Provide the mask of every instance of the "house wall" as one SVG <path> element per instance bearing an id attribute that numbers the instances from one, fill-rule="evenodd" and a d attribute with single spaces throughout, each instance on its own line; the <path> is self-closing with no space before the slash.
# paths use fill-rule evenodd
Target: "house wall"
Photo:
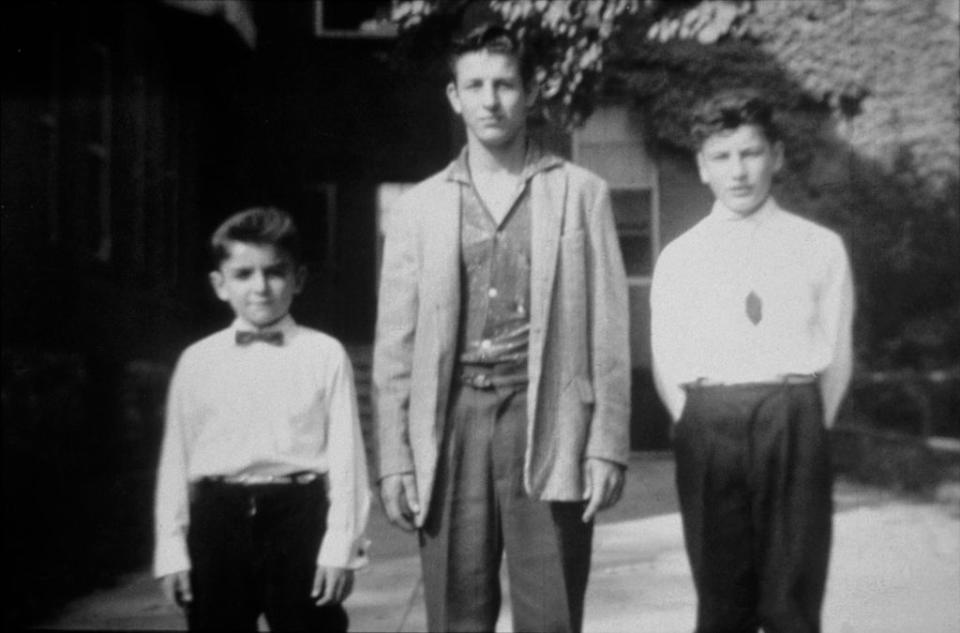
<path id="1" fill-rule="evenodd" d="M 311 278 L 294 316 L 349 342 L 370 343 L 375 310 L 376 194 L 380 183 L 419 181 L 448 162 L 458 142 L 444 98 L 442 77 L 413 75 L 394 65 L 391 40 L 315 37 L 311 2 L 256 3 L 256 48 L 223 19 L 161 2 L 31 2 L 4 5 L 4 82 L 2 117 L 2 272 L 5 561 L 18 582 L 4 620 L 18 627 L 70 596 L 112 581 L 115 574 L 146 565 L 150 555 L 153 476 L 162 429 L 163 401 L 171 367 L 186 344 L 228 323 L 230 312 L 209 292 L 206 239 L 227 214 L 258 203 L 288 207 L 303 229 Z"/>
<path id="2" fill-rule="evenodd" d="M 291 210 L 303 232 L 311 277 L 294 310 L 297 318 L 349 342 L 371 343 L 376 306 L 377 248 L 377 191 L 383 182 L 417 182 L 443 167 L 455 154 L 455 136 L 441 76 L 398 66 L 394 39 L 355 36 L 319 37 L 313 30 L 312 3 L 258 3 L 259 36 L 253 112 L 257 152 L 263 159 L 254 198 L 269 200 Z M 330 206 L 313 193 L 320 184 L 330 188 Z"/>
<path id="3" fill-rule="evenodd" d="M 236 182 L 239 164 L 221 158 L 239 153 L 237 110 L 229 95 L 236 94 L 250 51 L 220 22 L 185 15 L 154 3 L 95 3 L 23 2 L 4 6 L 4 81 L 2 117 L 2 369 L 5 564 L 18 581 L 9 598 L 3 621 L 17 628 L 72 594 L 110 581 L 114 574 L 145 563 L 150 554 L 152 477 L 162 424 L 162 404 L 170 368 L 179 350 L 202 331 L 200 314 L 213 308 L 203 275 L 205 214 L 223 195 L 222 183 Z"/>

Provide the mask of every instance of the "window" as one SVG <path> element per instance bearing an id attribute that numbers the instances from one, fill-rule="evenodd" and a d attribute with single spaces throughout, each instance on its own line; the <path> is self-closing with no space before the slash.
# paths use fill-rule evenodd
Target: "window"
<path id="1" fill-rule="evenodd" d="M 659 251 L 659 198 L 657 169 L 644 148 L 642 136 L 626 106 L 605 106 L 597 109 L 583 127 L 575 133 L 573 145 L 573 158 L 575 162 L 597 173 L 609 183 L 616 226 L 628 278 L 631 283 L 649 283 L 656 255 Z"/>
<path id="2" fill-rule="evenodd" d="M 396 26 L 391 22 L 390 17 L 393 4 L 390 0 L 357 0 L 347 1 L 314 0 L 314 32 L 319 37 L 362 38 L 387 38 L 396 36 Z"/>
<path id="3" fill-rule="evenodd" d="M 627 276 L 633 278 L 651 277 L 653 264 L 652 205 L 652 191 L 647 189 L 617 187 L 611 190 L 612 205 Z"/>
<path id="4" fill-rule="evenodd" d="M 41 99 L 36 116 L 40 132 L 33 150 L 42 162 L 44 186 L 36 202 L 44 206 L 43 238 L 57 258 L 76 266 L 78 271 L 91 272 L 156 290 L 171 290 L 177 285 L 183 259 L 180 217 L 181 160 L 181 98 L 170 89 L 167 60 L 152 45 L 133 34 L 119 42 L 113 35 L 125 28 L 148 28 L 127 15 L 105 10 L 101 12 L 78 11 L 87 21 L 73 28 L 52 29 L 37 56 L 37 79 Z"/>

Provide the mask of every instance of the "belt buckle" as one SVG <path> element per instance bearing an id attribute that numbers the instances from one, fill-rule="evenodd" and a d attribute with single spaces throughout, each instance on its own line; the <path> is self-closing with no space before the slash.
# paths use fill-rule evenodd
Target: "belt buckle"
<path id="1" fill-rule="evenodd" d="M 481 389 L 481 390 L 493 388 L 494 385 L 492 379 L 488 374 L 482 373 L 476 374 L 468 374 L 463 376 L 465 383 L 476 389 Z"/>
<path id="2" fill-rule="evenodd" d="M 245 474 L 223 477 L 222 480 L 225 483 L 244 486 L 255 486 L 291 484 L 306 484 L 315 480 L 319 475 L 313 472 L 303 472 L 285 475 L 273 475 Z"/>
<path id="3" fill-rule="evenodd" d="M 244 474 L 226 478 L 226 482 L 247 486 L 264 485 L 266 484 L 275 483 L 276 478 L 272 476 L 249 474 Z"/>
<path id="4" fill-rule="evenodd" d="M 719 381 L 715 381 L 705 377 L 699 377 L 692 381 L 684 383 L 681 386 L 685 391 L 689 391 L 704 388 L 725 386 L 725 383 Z"/>
<path id="5" fill-rule="evenodd" d="M 316 481 L 319 476 L 317 472 L 309 471 L 308 472 L 298 473 L 289 476 L 292 483 L 303 485 L 304 484 L 308 484 Z"/>
<path id="6" fill-rule="evenodd" d="M 782 382 L 789 385 L 795 385 L 810 384 L 816 382 L 817 378 L 816 374 L 789 373 L 782 375 Z"/>

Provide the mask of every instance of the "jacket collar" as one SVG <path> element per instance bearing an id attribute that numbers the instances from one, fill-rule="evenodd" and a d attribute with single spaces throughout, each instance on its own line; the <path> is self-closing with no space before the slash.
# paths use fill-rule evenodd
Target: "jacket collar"
<path id="1" fill-rule="evenodd" d="M 562 159 L 555 155 L 544 150 L 539 144 L 528 140 L 525 156 L 523 169 L 521 173 L 522 180 L 527 181 L 538 173 L 542 172 L 562 164 Z M 467 184 L 472 184 L 468 160 L 468 147 L 465 145 L 457 157 L 451 162 L 446 171 L 445 180 Z"/>

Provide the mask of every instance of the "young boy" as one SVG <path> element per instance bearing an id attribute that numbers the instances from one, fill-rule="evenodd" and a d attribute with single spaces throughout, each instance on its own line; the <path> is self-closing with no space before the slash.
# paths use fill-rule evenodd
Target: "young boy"
<path id="1" fill-rule="evenodd" d="M 215 267 L 209 278 L 217 297 L 229 305 L 236 317 L 231 326 L 190 346 L 179 359 L 170 387 L 156 497 L 155 573 L 169 598 L 184 608 L 190 630 L 256 630 L 261 613 L 272 630 L 346 631 L 348 618 L 340 604 L 352 590 L 353 570 L 366 564 L 364 531 L 369 509 L 368 479 L 351 366 L 342 346 L 333 338 L 295 323 L 288 310 L 305 283 L 296 228 L 288 214 L 273 208 L 252 208 L 230 217 L 213 233 L 211 244 Z"/>
<path id="2" fill-rule="evenodd" d="M 693 130 L 700 176 L 717 198 L 710 214 L 664 249 L 658 260 L 651 289 L 653 363 L 658 392 L 675 420 L 674 439 L 678 485 L 687 549 L 698 594 L 698 632 L 741 631 L 818 632 L 830 548 L 832 513 L 832 479 L 827 428 L 832 424 L 852 372 L 851 329 L 854 300 L 847 255 L 841 238 L 830 230 L 782 209 L 770 194 L 772 179 L 783 163 L 783 147 L 773 120 L 771 107 L 760 94 L 739 89 L 715 95 L 696 110 Z"/>
<path id="3" fill-rule="evenodd" d="M 466 147 L 448 167 L 411 189 L 392 212 L 385 244 L 373 369 L 378 420 L 381 498 L 389 520 L 406 530 L 419 529 L 428 628 L 432 631 L 494 631 L 501 607 L 500 569 L 505 554 L 515 631 L 581 631 L 595 513 L 618 502 L 627 458 L 630 372 L 626 283 L 606 182 L 542 149 L 527 136 L 526 115 L 538 92 L 525 48 L 493 17 L 480 11 L 466 16 L 452 48 L 448 100 L 466 128 Z"/>

